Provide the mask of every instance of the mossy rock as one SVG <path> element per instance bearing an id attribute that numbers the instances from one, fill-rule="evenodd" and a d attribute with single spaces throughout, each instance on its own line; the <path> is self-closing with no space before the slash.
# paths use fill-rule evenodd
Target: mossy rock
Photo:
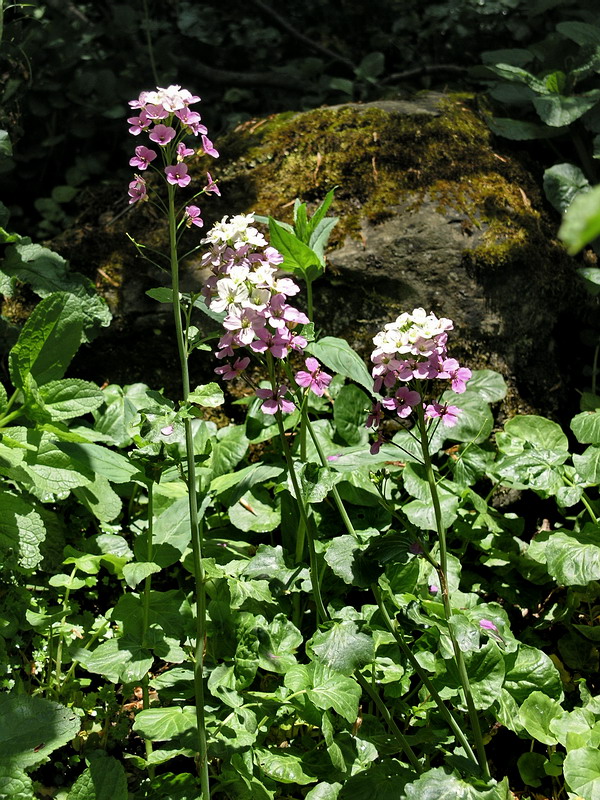
<path id="1" fill-rule="evenodd" d="M 254 211 L 290 222 L 296 196 L 315 206 L 331 188 L 337 186 L 332 212 L 341 218 L 333 236 L 327 275 L 315 286 L 316 323 L 323 331 L 348 338 L 356 346 L 368 351 L 371 335 L 401 312 L 419 305 L 455 320 L 457 331 L 455 353 L 477 367 L 493 367 L 513 378 L 519 394 L 541 411 L 551 412 L 560 406 L 557 391 L 562 376 L 559 327 L 561 321 L 580 314 L 586 299 L 575 277 L 574 264 L 556 238 L 557 221 L 541 196 L 541 177 L 501 140 L 495 140 L 471 96 L 428 94 L 411 101 L 389 101 L 324 108 L 304 113 L 287 113 L 243 124 L 219 141 L 220 160 L 195 166 L 195 188 L 202 185 L 207 167 L 219 181 L 222 197 L 203 198 L 202 207 L 207 226 L 226 214 Z M 106 228 L 105 256 L 96 261 L 99 275 L 117 276 L 120 287 L 120 315 L 130 330 L 132 319 L 140 331 L 146 322 L 157 329 L 156 307 L 144 295 L 144 289 L 166 279 L 157 271 L 147 268 L 124 237 L 125 228 L 139 240 L 158 248 L 164 241 L 164 226 L 147 207 L 134 210 Z M 187 281 L 197 284 L 203 277 L 197 261 L 187 263 Z M 78 270 L 78 252 L 67 253 Z"/>

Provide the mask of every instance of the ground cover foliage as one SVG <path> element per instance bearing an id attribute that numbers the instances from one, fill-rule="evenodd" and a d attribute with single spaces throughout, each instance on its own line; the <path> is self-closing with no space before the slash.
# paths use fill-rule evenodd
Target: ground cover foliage
<path id="1" fill-rule="evenodd" d="M 199 151 L 218 158 L 191 93 L 172 87 L 138 96 L 130 110 L 131 204 L 151 201 L 169 221 L 170 252 L 156 254 L 137 241 L 135 247 L 171 275 L 171 287 L 150 290 L 152 300 L 172 305 L 184 392 L 175 398 L 141 382 L 103 386 L 68 375 L 77 350 L 110 324 L 110 314 L 86 277 L 70 271 L 62 257 L 18 232 L 9 208 L 0 205 L 0 290 L 8 297 L 24 284 L 40 300 L 23 326 L 2 323 L 7 368 L 0 392 L 0 682 L 0 797 L 75 800 L 278 798 L 318 800 L 461 797 L 469 800 L 538 797 L 595 800 L 600 796 L 598 661 L 600 415 L 595 370 L 581 395 L 581 411 L 564 424 L 532 414 L 496 423 L 494 413 L 506 390 L 503 378 L 489 369 L 473 371 L 452 359 L 452 322 L 412 308 L 377 335 L 368 368 L 344 340 L 321 335 L 311 321 L 329 237 L 335 226 L 335 188 L 311 207 L 296 198 L 293 224 L 241 216 L 202 231 L 202 208 L 218 190 L 218 161 L 196 194 L 197 205 L 178 205 L 177 191 L 190 183 L 187 164 Z M 551 128 L 568 143 L 572 123 L 593 135 L 597 88 L 575 91 L 576 83 L 598 76 L 598 56 L 586 50 L 571 77 L 539 68 L 529 58 L 508 53 L 489 62 L 497 101 L 516 102 L 519 111 L 490 120 L 503 135 L 538 137 Z M 545 184 L 565 218 L 562 235 L 573 253 L 592 242 L 600 227 L 591 148 L 582 166 L 554 168 Z M 199 250 L 212 273 L 202 292 L 180 293 L 178 244 L 183 228 L 198 229 Z M 600 31 L 580 16 L 557 35 L 583 47 L 600 42 Z M 189 359 L 216 359 L 216 381 L 193 388 L 189 382 Z M 210 413 L 225 402 L 223 381 L 232 383 L 230 419 L 215 424 Z M 580 271 L 594 292 L 594 267 Z M 300 285 L 303 311 L 290 305 Z M 193 3 L 168 8 L 193 15 Z M 146 182 L 147 169 L 156 169 L 160 181 Z"/>

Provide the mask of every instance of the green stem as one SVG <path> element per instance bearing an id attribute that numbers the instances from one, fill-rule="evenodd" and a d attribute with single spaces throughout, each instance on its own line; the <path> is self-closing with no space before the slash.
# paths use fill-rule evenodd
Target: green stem
<path id="1" fill-rule="evenodd" d="M 196 704 L 198 759 L 198 768 L 200 779 L 202 800 L 210 800 L 210 787 L 208 769 L 206 725 L 205 719 L 203 670 L 204 666 L 204 650 L 206 635 L 206 603 L 205 584 L 202 554 L 202 542 L 203 534 L 198 511 L 193 434 L 191 419 L 186 418 L 184 422 L 186 449 L 188 497 L 194 569 L 196 604 L 196 641 L 194 671 L 194 680 Z M 170 255 L 174 318 L 182 382 L 182 399 L 185 404 L 190 393 L 190 386 L 186 340 L 182 323 L 182 311 L 179 300 L 179 263 L 177 251 L 177 229 L 174 197 L 176 188 L 169 183 L 167 187 L 168 195 Z"/>
<path id="2" fill-rule="evenodd" d="M 0 420 L 0 428 L 4 427 L 12 421 L 20 416 L 24 413 L 24 408 L 20 407 L 11 413 L 5 414 Z"/>
<path id="3" fill-rule="evenodd" d="M 142 601 L 142 647 L 148 647 L 149 614 L 150 610 L 150 598 L 152 578 L 150 574 L 145 578 L 144 585 L 144 589 Z M 154 498 L 153 494 L 154 482 L 150 481 L 148 487 L 147 523 L 148 521 L 147 534 L 146 561 L 151 563 L 153 556 L 153 504 Z M 149 684 L 148 674 L 146 674 L 141 681 L 143 700 L 143 709 L 147 710 L 150 706 L 148 682 Z M 146 759 L 148 760 L 152 752 L 152 743 L 151 739 L 145 739 L 145 745 Z M 148 772 L 151 779 L 154 778 L 154 767 L 150 765 Z"/>
<path id="4" fill-rule="evenodd" d="M 70 592 L 70 584 L 66 588 L 62 606 L 63 614 L 60 622 L 60 626 L 58 634 L 58 641 L 56 651 L 55 669 L 53 682 L 56 696 L 60 698 L 61 690 L 62 654 L 64 641 L 63 628 L 66 621 Z M 74 566 L 70 575 L 70 583 L 76 575 L 78 567 Z"/>
<path id="5" fill-rule="evenodd" d="M 449 595 L 448 581 L 446 532 L 442 520 L 441 509 L 433 467 L 429 451 L 429 446 L 423 405 L 418 403 L 417 408 L 419 433 L 423 458 L 434 510 L 440 555 L 438 573 L 445 617 L 457 667 L 470 720 L 479 764 L 485 779 L 490 780 L 490 773 L 478 717 L 474 702 L 464 659 L 451 625 L 452 612 Z"/>
<path id="6" fill-rule="evenodd" d="M 411 665 L 433 699 L 436 703 L 441 714 L 452 730 L 468 756 L 477 764 L 477 759 L 471 747 L 462 730 L 452 714 L 447 707 L 426 672 L 421 666 L 416 658 L 404 641 L 389 615 L 377 586 L 373 586 L 373 591 L 379 608 L 386 625 L 394 637 L 401 652 Z"/>
<path id="7" fill-rule="evenodd" d="M 358 538 L 356 532 L 347 512 L 344 504 L 335 485 L 331 490 L 332 496 L 348 532 L 356 539 Z M 307 428 L 318 454 L 323 467 L 329 466 L 320 443 L 311 423 L 306 410 L 303 410 L 303 414 L 306 418 Z"/>
<path id="8" fill-rule="evenodd" d="M 376 690 L 375 691 L 357 670 L 355 676 L 362 689 L 368 694 L 375 704 L 385 720 L 388 726 L 398 741 L 408 760 L 417 773 L 421 774 L 423 769 L 419 761 L 411 747 L 407 739 L 397 725 L 384 702 Z"/>
<path id="9" fill-rule="evenodd" d="M 155 83 L 158 87 L 160 81 L 157 72 L 153 46 L 150 31 L 150 20 L 147 2 L 147 0 L 143 0 L 144 20 L 144 27 L 146 35 L 146 43 L 147 41 L 149 59 L 152 72 Z"/>

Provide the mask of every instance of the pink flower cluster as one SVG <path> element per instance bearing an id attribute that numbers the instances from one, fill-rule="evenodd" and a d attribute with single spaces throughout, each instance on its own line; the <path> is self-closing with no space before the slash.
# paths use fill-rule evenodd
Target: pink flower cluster
<path id="1" fill-rule="evenodd" d="M 238 348 L 243 347 L 258 355 L 270 354 L 274 359 L 284 360 L 291 351 L 303 351 L 307 344 L 306 338 L 296 331 L 297 325 L 309 323 L 308 317 L 288 302 L 288 298 L 301 291 L 296 283 L 278 269 L 284 258 L 253 225 L 253 214 L 222 218 L 221 222 L 215 224 L 201 244 L 211 246 L 202 257 L 203 266 L 210 267 L 212 274 L 205 283 L 202 293 L 211 311 L 227 314 L 222 322 L 226 332 L 218 342 L 217 359 L 232 359 Z M 332 377 L 322 371 L 317 360 L 310 357 L 306 359 L 307 371 L 300 370 L 295 377 L 296 384 L 322 396 Z M 296 406 L 287 397 L 289 389 L 284 383 L 271 389 L 258 389 L 256 393 L 263 400 L 262 409 L 265 413 L 292 412 Z M 214 371 L 226 380 L 239 376 L 249 364 L 249 357 L 238 358 L 232 363 L 228 360 Z"/>
<path id="2" fill-rule="evenodd" d="M 403 313 L 392 323 L 387 324 L 373 339 L 375 346 L 371 359 L 373 364 L 374 392 L 387 394 L 384 398 L 374 404 L 366 423 L 367 427 L 378 429 L 384 416 L 384 409 L 394 413 L 401 419 L 409 417 L 415 407 L 422 403 L 422 397 L 416 382 L 431 379 L 450 381 L 452 390 L 456 393 L 463 393 L 471 376 L 471 370 L 460 366 L 455 359 L 447 357 L 447 332 L 453 328 L 452 320 L 444 318 L 438 318 L 432 313 L 427 314 L 423 308 L 416 308 L 410 313 Z M 448 428 L 456 424 L 460 410 L 457 406 L 435 403 L 424 405 L 425 419 L 439 419 Z M 381 435 L 372 447 L 372 452 L 377 452 L 382 442 Z"/>
<path id="3" fill-rule="evenodd" d="M 187 146 L 183 140 L 186 135 L 201 136 L 202 153 L 218 158 L 218 152 L 209 138 L 207 129 L 201 122 L 201 115 L 189 108 L 201 99 L 175 84 L 165 88 L 159 87 L 153 91 L 141 93 L 137 99 L 129 102 L 130 106 L 138 111 L 138 115 L 129 118 L 129 132 L 135 136 L 147 132 L 149 140 L 160 148 L 164 165 L 164 173 L 169 184 L 185 187 L 192 181 L 185 160 L 197 152 Z M 141 145 L 135 148 L 135 156 L 128 162 L 142 172 L 152 165 L 158 154 L 156 150 Z M 129 204 L 147 199 L 147 186 L 145 178 L 137 173 L 134 180 L 129 185 Z M 190 206 L 186 211 L 186 224 L 203 225 L 197 206 Z M 221 194 L 208 173 L 208 183 L 204 191 Z"/>

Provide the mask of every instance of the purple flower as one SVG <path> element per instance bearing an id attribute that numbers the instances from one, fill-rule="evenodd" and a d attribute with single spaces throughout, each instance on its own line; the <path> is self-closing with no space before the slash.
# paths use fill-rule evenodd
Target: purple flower
<path id="1" fill-rule="evenodd" d="M 148 104 L 143 108 L 149 118 L 152 120 L 156 120 L 165 119 L 168 117 L 170 112 L 165 109 L 162 104 Z"/>
<path id="2" fill-rule="evenodd" d="M 204 188 L 204 192 L 207 193 L 214 192 L 217 196 L 221 196 L 221 193 L 216 183 L 212 178 L 209 172 L 207 172 L 207 184 Z"/>
<path id="3" fill-rule="evenodd" d="M 430 594 L 435 595 L 439 592 L 439 588 L 437 585 L 433 584 L 432 583 L 429 587 L 429 592 Z"/>
<path id="4" fill-rule="evenodd" d="M 169 126 L 165 126 L 164 124 L 157 124 L 149 135 L 150 140 L 151 140 L 162 146 L 166 146 L 176 135 L 175 129 Z"/>
<path id="5" fill-rule="evenodd" d="M 281 359 L 287 357 L 290 347 L 290 342 L 289 335 L 286 335 L 286 331 L 280 331 L 272 332 L 264 327 L 256 331 L 257 339 L 249 345 L 253 351 L 262 353 L 268 350 L 275 358 Z"/>
<path id="6" fill-rule="evenodd" d="M 452 427 L 456 425 L 461 409 L 453 405 L 435 403 L 425 406 L 425 415 L 426 419 L 440 418 L 443 425 L 447 427 Z"/>
<path id="7" fill-rule="evenodd" d="M 375 442 L 372 443 L 370 449 L 370 455 L 377 455 L 381 447 L 385 440 L 383 438 L 380 434 Z"/>
<path id="8" fill-rule="evenodd" d="M 401 386 L 392 398 L 386 398 L 381 401 L 383 406 L 389 410 L 395 411 L 400 418 L 406 418 L 411 414 L 412 408 L 420 402 L 421 398 L 419 393 L 409 389 L 405 386 Z"/>
<path id="9" fill-rule="evenodd" d="M 369 428 L 373 427 L 378 428 L 383 418 L 383 413 L 380 402 L 373 403 L 371 411 L 367 419 L 365 427 Z"/>
<path id="10" fill-rule="evenodd" d="M 128 162 L 132 166 L 137 167 L 141 170 L 145 170 L 157 156 L 156 152 L 142 145 L 135 148 L 135 156 Z"/>
<path id="11" fill-rule="evenodd" d="M 298 371 L 295 375 L 295 380 L 298 386 L 310 389 L 316 396 L 322 396 L 332 380 L 332 376 L 322 370 L 321 366 L 316 359 L 312 357 L 308 357 L 305 361 L 307 371 Z"/>
<path id="12" fill-rule="evenodd" d="M 163 436 L 168 436 L 172 434 L 174 430 L 174 426 L 172 425 L 168 425 L 160 429 L 162 430 L 160 432 Z"/>
<path id="13" fill-rule="evenodd" d="M 338 461 L 341 456 L 341 454 L 330 454 L 332 455 L 328 455 L 326 460 L 330 462 Z"/>
<path id="14" fill-rule="evenodd" d="M 131 125 L 129 132 L 133 135 L 137 136 L 151 124 L 151 122 L 148 116 L 144 110 L 141 110 L 139 116 L 137 117 L 128 118 L 127 120 Z"/>
<path id="15" fill-rule="evenodd" d="M 136 175 L 135 180 L 129 183 L 128 195 L 130 196 L 129 205 L 141 200 L 147 199 L 147 189 L 145 181 L 142 176 Z"/>
<path id="16" fill-rule="evenodd" d="M 201 228 L 204 224 L 204 223 L 201 217 L 201 209 L 196 206 L 192 205 L 185 208 L 185 213 L 186 225 L 190 228 L 193 224 Z"/>
<path id="17" fill-rule="evenodd" d="M 203 133 L 201 137 L 202 139 L 202 144 L 204 152 L 208 155 L 212 156 L 216 158 L 219 157 L 219 152 L 215 148 L 211 140 Z"/>
<path id="18" fill-rule="evenodd" d="M 281 385 L 274 391 L 271 389 L 256 389 L 257 396 L 265 401 L 261 406 L 261 410 L 267 414 L 274 414 L 280 411 L 285 413 L 289 413 L 295 410 L 295 406 L 293 402 L 285 399 L 288 389 L 286 385 Z"/>
<path id="19" fill-rule="evenodd" d="M 180 163 L 172 166 L 168 166 L 164 169 L 168 183 L 182 187 L 187 186 L 191 180 L 191 176 L 188 175 L 188 168 L 186 164 Z"/>
<path id="20" fill-rule="evenodd" d="M 194 155 L 195 151 L 194 149 L 186 147 L 185 143 L 181 142 L 177 145 L 177 161 L 179 162 L 183 161 L 187 157 Z"/>
<path id="21" fill-rule="evenodd" d="M 237 358 L 233 365 L 227 362 L 221 366 L 214 369 L 214 373 L 221 375 L 224 380 L 231 380 L 239 376 L 248 365 L 250 362 L 250 357 L 246 357 L 242 358 Z"/>
<path id="22" fill-rule="evenodd" d="M 472 375 L 471 371 L 468 368 L 460 367 L 458 362 L 454 358 L 444 360 L 442 367 L 444 373 L 443 377 L 450 378 L 452 383 L 452 390 L 456 393 L 463 393 L 466 388 L 466 384 Z"/>
<path id="23" fill-rule="evenodd" d="M 480 619 L 479 624 L 480 628 L 491 631 L 498 632 L 497 626 L 491 621 L 487 619 Z"/>
<path id="24" fill-rule="evenodd" d="M 184 107 L 175 111 L 175 116 L 177 116 L 183 124 L 189 127 L 197 125 L 200 121 L 201 117 L 199 113 L 194 111 L 191 111 L 188 107 Z"/>

